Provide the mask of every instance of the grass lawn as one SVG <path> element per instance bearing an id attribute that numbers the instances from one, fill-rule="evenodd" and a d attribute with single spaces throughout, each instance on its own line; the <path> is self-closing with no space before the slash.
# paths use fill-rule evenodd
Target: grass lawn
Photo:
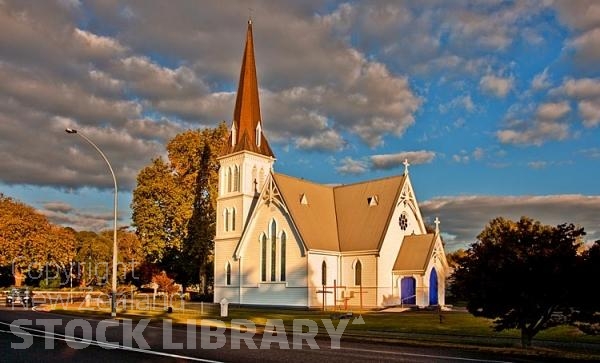
<path id="1" fill-rule="evenodd" d="M 472 346 L 482 350 L 484 346 L 508 352 L 520 348 L 520 332 L 514 329 L 496 333 L 491 327 L 491 320 L 477 317 L 463 311 L 445 311 L 440 314 L 434 311 L 406 311 L 401 313 L 365 312 L 361 315 L 365 324 L 350 324 L 355 320 L 349 319 L 344 333 L 344 337 L 358 336 L 377 341 L 399 340 L 427 344 L 440 344 Z M 135 319 L 150 318 L 153 324 L 160 324 L 162 319 L 170 319 L 175 323 L 187 323 L 189 319 L 195 319 L 197 323 L 202 319 L 211 319 L 223 321 L 228 325 L 235 319 L 251 320 L 257 327 L 264 326 L 271 319 L 281 319 L 286 327 L 286 331 L 290 334 L 294 319 L 309 319 L 315 321 L 323 333 L 327 332 L 321 319 L 331 319 L 336 313 L 329 311 L 254 308 L 230 306 L 228 317 L 222 319 L 218 305 L 212 304 L 186 303 L 182 306 L 177 302 L 172 313 L 167 313 L 163 308 L 151 309 L 146 308 L 119 310 L 117 317 Z M 560 326 L 543 331 L 534 337 L 533 345 L 535 349 L 529 350 L 528 354 L 548 354 L 554 356 L 562 354 L 581 354 L 585 358 L 600 359 L 600 336 L 585 335 L 576 328 L 569 326 Z M 92 314 L 102 317 L 110 318 L 110 310 L 105 305 L 102 309 L 86 310 L 78 309 L 79 305 L 55 305 L 56 310 L 64 310 L 70 313 L 85 315 Z M 341 320 L 335 318 L 332 323 L 336 328 Z"/>

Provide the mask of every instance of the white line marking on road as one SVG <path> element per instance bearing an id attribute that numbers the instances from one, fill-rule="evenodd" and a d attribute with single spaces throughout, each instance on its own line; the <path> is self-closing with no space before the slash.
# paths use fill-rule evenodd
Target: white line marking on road
<path id="1" fill-rule="evenodd" d="M 18 333 L 21 335 L 29 334 L 34 337 L 57 340 L 66 342 L 87 343 L 87 344 L 97 346 L 108 349 L 118 349 L 140 353 L 162 356 L 173 358 L 182 359 L 208 363 L 224 363 L 224 362 L 188 356 L 150 350 L 124 346 L 107 342 L 101 342 L 72 336 L 68 336 L 24 326 L 11 324 L 10 323 L 0 322 L 2 325 L 19 327 L 22 330 L 35 332 L 44 334 Z M 0 330 L 3 333 L 9 333 L 15 335 L 12 331 L 4 330 Z"/>

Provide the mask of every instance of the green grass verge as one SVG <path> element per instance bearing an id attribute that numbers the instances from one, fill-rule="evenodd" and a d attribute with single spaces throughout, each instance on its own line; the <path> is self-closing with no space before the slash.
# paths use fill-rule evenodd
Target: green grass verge
<path id="1" fill-rule="evenodd" d="M 352 324 L 350 319 L 343 336 L 360 336 L 376 341 L 398 340 L 434 344 L 444 344 L 476 347 L 480 350 L 484 347 L 500 349 L 520 349 L 520 332 L 516 330 L 507 330 L 500 332 L 492 331 L 492 320 L 476 317 L 466 312 L 450 311 L 441 313 L 441 322 L 439 312 L 425 311 L 408 311 L 400 313 L 366 312 L 362 314 L 365 324 Z M 224 318 L 220 317 L 220 311 L 212 305 L 188 304 L 181 305 L 175 304 L 175 309 L 171 314 L 160 308 L 155 310 L 137 309 L 119 310 L 118 316 L 122 318 L 138 319 L 147 318 L 151 319 L 152 323 L 159 324 L 162 319 L 170 318 L 175 323 L 185 324 L 191 319 L 214 319 L 223 321 L 229 324 L 233 319 L 243 319 L 252 321 L 258 327 L 266 325 L 269 319 L 281 319 L 286 327 L 292 327 L 294 319 L 309 319 L 315 321 L 323 332 L 326 331 L 321 319 L 330 319 L 336 313 L 310 310 L 298 310 L 237 307 L 230 307 L 228 317 Z M 576 353 L 578 358 L 587 359 L 600 359 L 600 336 L 592 336 L 584 334 L 574 327 L 568 326 L 559 326 L 540 332 L 534 339 L 533 345 L 539 347 L 526 354 L 545 354 L 549 356 L 558 356 Z M 110 318 L 110 309 L 82 310 L 75 306 L 56 305 L 56 309 L 79 315 L 93 314 L 100 317 Z M 552 348 L 539 348 L 548 346 L 547 342 L 551 342 Z M 334 326 L 339 323 L 335 319 Z"/>

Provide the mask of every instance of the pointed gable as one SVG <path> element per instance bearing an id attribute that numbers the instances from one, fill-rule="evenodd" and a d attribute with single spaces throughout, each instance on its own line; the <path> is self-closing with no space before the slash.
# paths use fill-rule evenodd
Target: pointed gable
<path id="1" fill-rule="evenodd" d="M 246 43 L 242 61 L 233 119 L 232 133 L 230 135 L 227 149 L 224 154 L 229 154 L 244 150 L 253 152 L 274 158 L 274 155 L 262 131 L 262 124 L 259 97 L 259 92 L 255 61 L 252 30 L 252 22 L 248 20 Z"/>
<path id="2" fill-rule="evenodd" d="M 434 234 L 426 234 L 424 235 L 415 235 L 405 236 L 397 256 L 393 269 L 394 272 L 417 273 L 424 273 L 430 261 L 438 236 Z"/>
<path id="3" fill-rule="evenodd" d="M 341 186 L 334 188 L 335 198 L 335 206 L 338 224 L 338 229 L 341 251 L 378 250 L 382 242 L 401 190 L 405 180 L 405 176 L 396 176 L 348 185 Z"/>

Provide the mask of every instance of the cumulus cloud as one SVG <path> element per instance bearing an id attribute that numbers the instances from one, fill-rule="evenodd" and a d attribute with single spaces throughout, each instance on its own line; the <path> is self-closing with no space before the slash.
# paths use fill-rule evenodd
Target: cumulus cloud
<path id="1" fill-rule="evenodd" d="M 537 111 L 537 115 L 538 119 L 542 120 L 553 121 L 561 118 L 565 116 L 571 109 L 569 105 L 566 101 L 555 103 L 548 103 L 542 104 L 538 107 Z"/>
<path id="2" fill-rule="evenodd" d="M 501 216 L 515 220 L 525 215 L 540 221 L 545 224 L 556 225 L 564 223 L 572 223 L 584 227 L 587 233 L 586 239 L 590 241 L 600 239 L 600 227 L 597 221 L 597 217 L 600 212 L 600 197 L 596 196 L 574 195 L 551 195 L 549 196 L 474 196 L 440 197 L 424 201 L 420 205 L 423 215 L 432 220 L 437 216 L 441 221 L 440 229 L 447 235 L 452 237 L 446 239 L 446 249 L 450 251 L 466 247 L 476 241 L 476 237 L 491 219 Z"/>
<path id="3" fill-rule="evenodd" d="M 547 89 L 551 84 L 549 80 L 548 68 L 545 68 L 543 72 L 536 75 L 533 79 L 531 83 L 531 85 L 532 89 L 537 91 L 545 89 Z"/>
<path id="4" fill-rule="evenodd" d="M 565 140 L 569 135 L 569 128 L 568 124 L 557 122 L 539 122 L 535 121 L 529 124 L 522 121 L 516 121 L 512 124 L 516 126 L 512 129 L 506 129 L 497 131 L 496 135 L 499 141 L 506 144 L 541 145 L 550 140 Z"/>
<path id="5" fill-rule="evenodd" d="M 344 174 L 360 174 L 364 173 L 368 170 L 368 166 L 366 162 L 359 160 L 355 160 L 350 157 L 345 157 L 341 162 L 341 164 L 336 169 L 339 173 Z"/>
<path id="6" fill-rule="evenodd" d="M 562 85 L 550 91 L 552 95 L 559 96 L 568 97 L 577 102 L 578 112 L 581 117 L 585 127 L 590 128 L 600 125 L 600 79 L 596 78 L 583 78 L 577 79 L 569 78 L 564 81 Z"/>
<path id="7" fill-rule="evenodd" d="M 486 92 L 496 96 L 500 98 L 504 98 L 513 87 L 514 80 L 510 77 L 506 78 L 493 75 L 484 75 L 481 79 L 479 84 L 481 89 Z"/>
<path id="8" fill-rule="evenodd" d="M 428 163 L 432 162 L 436 155 L 436 153 L 432 151 L 421 150 L 419 151 L 410 151 L 393 154 L 388 154 L 372 155 L 370 158 L 372 169 L 384 169 L 382 170 L 392 169 L 403 165 L 405 160 L 414 165 Z"/>
<path id="9" fill-rule="evenodd" d="M 578 63 L 587 67 L 594 67 L 600 59 L 600 5 L 597 1 L 591 0 L 582 0 L 577 2 L 567 1 L 558 1 L 554 4 L 557 10 L 560 20 L 574 32 L 575 36 L 567 42 L 567 46 L 575 51 L 575 59 Z"/>
<path id="10" fill-rule="evenodd" d="M 303 149 L 325 151 L 335 151 L 339 150 L 344 147 L 345 142 L 341 136 L 335 131 L 330 129 L 323 132 L 317 135 L 313 136 L 307 138 L 301 137 L 296 140 L 296 145 L 299 149 Z"/>
<path id="11" fill-rule="evenodd" d="M 500 142 L 507 144 L 535 145 L 539 146 L 548 141 L 555 140 L 561 141 L 571 137 L 570 126 L 564 119 L 572 109 L 567 101 L 549 102 L 538 105 L 535 111 L 529 120 L 516 119 L 512 119 L 507 123 L 507 127 L 496 132 L 496 136 Z M 528 108 L 525 112 L 531 113 Z"/>
<path id="12" fill-rule="evenodd" d="M 434 151 L 420 150 L 418 151 L 407 151 L 391 154 L 377 154 L 361 160 L 357 160 L 350 157 L 345 157 L 336 169 L 341 174 L 362 174 L 370 170 L 389 170 L 403 166 L 404 162 L 407 161 L 412 165 L 423 164 L 432 162 L 436 155 Z"/>

